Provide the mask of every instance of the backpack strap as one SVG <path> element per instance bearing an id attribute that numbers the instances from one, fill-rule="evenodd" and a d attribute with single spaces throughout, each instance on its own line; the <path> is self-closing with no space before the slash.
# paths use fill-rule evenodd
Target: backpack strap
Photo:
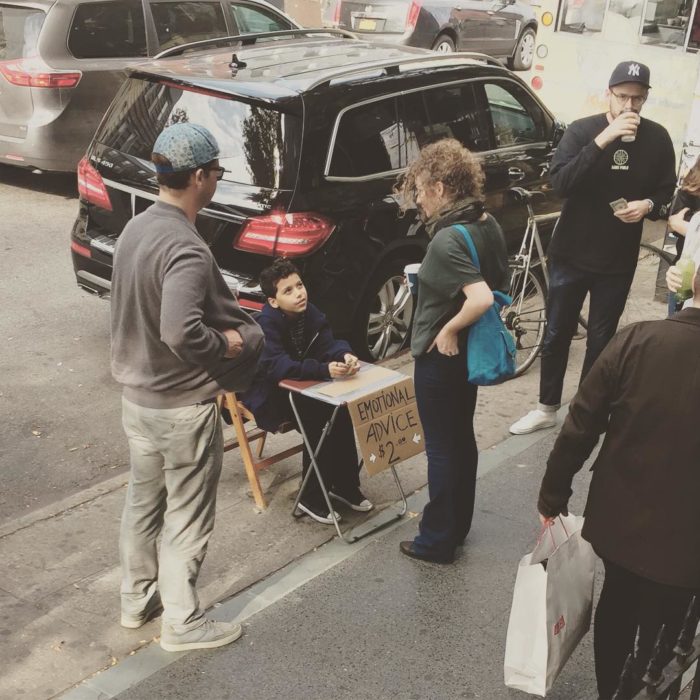
<path id="1" fill-rule="evenodd" d="M 474 264 L 478 271 L 480 271 L 480 263 L 478 254 L 475 245 L 471 236 L 468 230 L 463 224 L 458 224 L 453 227 L 460 232 L 463 236 L 470 252 L 470 255 Z"/>

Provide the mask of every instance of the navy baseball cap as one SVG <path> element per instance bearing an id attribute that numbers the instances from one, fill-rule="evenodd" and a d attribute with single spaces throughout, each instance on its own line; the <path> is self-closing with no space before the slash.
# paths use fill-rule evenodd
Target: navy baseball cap
<path id="1" fill-rule="evenodd" d="M 619 84 L 631 82 L 638 83 L 650 89 L 650 71 L 649 67 L 641 63 L 633 61 L 625 61 L 618 64 L 613 71 L 609 83 L 609 87 L 613 87 Z"/>
<path id="2" fill-rule="evenodd" d="M 153 147 L 153 153 L 163 156 L 169 160 L 172 167 L 156 165 L 156 172 L 161 173 L 168 173 L 192 170 L 219 158 L 219 147 L 212 133 L 204 127 L 196 124 L 181 122 L 172 125 L 163 130 L 157 139 Z"/>

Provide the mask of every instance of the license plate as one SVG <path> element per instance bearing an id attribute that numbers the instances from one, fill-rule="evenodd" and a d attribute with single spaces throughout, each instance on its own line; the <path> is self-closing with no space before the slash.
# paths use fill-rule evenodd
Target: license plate
<path id="1" fill-rule="evenodd" d="M 377 24 L 376 20 L 372 19 L 366 19 L 364 18 L 359 20 L 357 27 L 357 29 L 361 30 L 370 31 L 375 31 Z"/>

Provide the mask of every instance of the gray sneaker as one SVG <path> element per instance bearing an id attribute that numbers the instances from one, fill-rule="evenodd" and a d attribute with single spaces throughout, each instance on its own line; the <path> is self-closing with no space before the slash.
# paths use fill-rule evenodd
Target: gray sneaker
<path id="1" fill-rule="evenodd" d="M 136 614 L 131 614 L 122 612 L 121 617 L 121 626 L 130 629 L 137 629 L 164 611 L 159 593 L 156 591 L 148 601 L 142 611 Z"/>
<path id="2" fill-rule="evenodd" d="M 242 628 L 240 624 L 236 623 L 221 622 L 205 619 L 201 626 L 181 634 L 176 634 L 165 626 L 162 631 L 160 644 L 163 651 L 176 652 L 199 649 L 209 649 L 224 646 L 240 638 L 242 634 Z"/>

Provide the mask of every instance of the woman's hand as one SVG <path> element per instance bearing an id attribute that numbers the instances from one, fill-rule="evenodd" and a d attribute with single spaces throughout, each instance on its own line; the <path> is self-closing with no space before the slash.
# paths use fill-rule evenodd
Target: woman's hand
<path id="1" fill-rule="evenodd" d="M 676 233 L 683 236 L 687 235 L 688 223 L 684 218 L 690 208 L 686 207 L 668 217 L 669 228 Z"/>
<path id="2" fill-rule="evenodd" d="M 674 265 L 669 267 L 666 273 L 666 283 L 669 290 L 674 293 L 680 289 L 682 282 L 682 276 L 680 271 L 678 267 Z"/>
<path id="3" fill-rule="evenodd" d="M 450 330 L 446 324 L 440 331 L 431 345 L 428 351 L 431 351 L 435 346 L 442 355 L 451 356 L 457 355 L 459 351 L 458 344 L 458 338 L 457 333 Z"/>

